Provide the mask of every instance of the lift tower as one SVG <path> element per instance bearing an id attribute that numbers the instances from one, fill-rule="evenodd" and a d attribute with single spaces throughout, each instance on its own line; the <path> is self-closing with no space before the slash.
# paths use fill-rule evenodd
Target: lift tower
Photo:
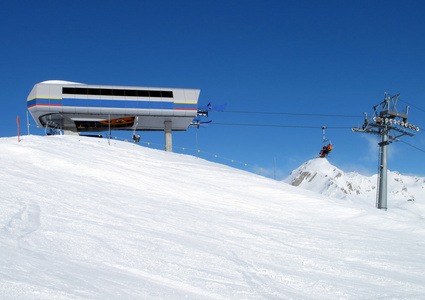
<path id="1" fill-rule="evenodd" d="M 406 109 L 405 113 L 398 113 L 396 107 L 400 93 L 391 97 L 385 92 L 385 98 L 383 102 L 373 107 L 374 111 L 374 117 L 369 121 L 365 112 L 365 120 L 362 128 L 355 127 L 351 128 L 353 132 L 357 132 L 373 134 L 380 136 L 381 140 L 378 144 L 380 148 L 377 197 L 376 206 L 379 209 L 387 210 L 387 146 L 394 141 L 399 141 L 399 137 L 406 135 L 411 136 L 415 136 L 415 131 L 419 131 L 420 128 L 407 122 L 409 105 Z"/>

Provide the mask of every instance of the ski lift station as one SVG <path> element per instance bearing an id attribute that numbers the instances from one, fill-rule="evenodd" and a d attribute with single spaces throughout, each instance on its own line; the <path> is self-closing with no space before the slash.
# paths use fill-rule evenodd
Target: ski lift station
<path id="1" fill-rule="evenodd" d="M 110 130 L 145 131 L 164 131 L 165 137 L 166 151 L 172 151 L 171 131 L 186 131 L 193 119 L 197 116 L 198 108 L 199 89 L 164 88 L 92 85 L 63 81 L 45 81 L 35 85 L 27 98 L 27 107 L 38 126 L 48 129 L 62 130 L 66 134 L 85 132 L 98 132 Z"/>

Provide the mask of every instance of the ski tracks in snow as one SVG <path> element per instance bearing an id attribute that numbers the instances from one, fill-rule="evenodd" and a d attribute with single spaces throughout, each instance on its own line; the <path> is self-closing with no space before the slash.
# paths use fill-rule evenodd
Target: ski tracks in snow
<path id="1" fill-rule="evenodd" d="M 17 202 L 18 206 L 18 211 L 11 216 L 3 227 L 2 229 L 8 234 L 13 236 L 19 239 L 24 237 L 29 234 L 36 231 L 40 226 L 40 207 L 34 202 L 30 200 L 22 200 Z"/>

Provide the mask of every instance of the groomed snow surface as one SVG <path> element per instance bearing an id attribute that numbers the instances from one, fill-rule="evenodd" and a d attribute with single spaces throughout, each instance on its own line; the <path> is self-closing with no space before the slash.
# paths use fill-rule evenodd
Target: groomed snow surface
<path id="1" fill-rule="evenodd" d="M 189 156 L 145 148 L 131 143 L 92 138 L 73 136 L 25 136 L 19 144 L 16 137 L 0 139 L 0 299 L 394 299 L 423 299 L 425 292 L 425 235 L 424 198 L 408 202 L 386 211 L 376 209 L 373 201 L 350 201 L 327 197 L 253 174 Z"/>

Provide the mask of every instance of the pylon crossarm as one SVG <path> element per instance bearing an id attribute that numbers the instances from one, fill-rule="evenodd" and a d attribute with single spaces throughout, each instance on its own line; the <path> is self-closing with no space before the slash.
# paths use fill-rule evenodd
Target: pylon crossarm
<path id="1" fill-rule="evenodd" d="M 379 104 L 373 107 L 374 115 L 370 120 L 367 117 L 367 113 L 365 113 L 365 120 L 362 128 L 357 127 L 353 127 L 351 131 L 356 132 L 374 134 L 380 136 L 381 140 L 378 144 L 380 148 L 378 181 L 377 190 L 377 201 L 376 205 L 378 209 L 387 209 L 387 146 L 394 141 L 400 141 L 399 138 L 405 135 L 410 136 L 414 136 L 415 132 L 419 131 L 419 127 L 407 122 L 408 107 L 407 106 L 405 114 L 397 112 L 396 107 L 399 95 L 398 94 L 390 98 L 386 92 L 385 94 L 385 100 Z"/>
<path id="2" fill-rule="evenodd" d="M 389 136 L 390 139 L 397 142 L 401 140 L 399 138 L 404 135 L 400 135 L 398 136 Z"/>

